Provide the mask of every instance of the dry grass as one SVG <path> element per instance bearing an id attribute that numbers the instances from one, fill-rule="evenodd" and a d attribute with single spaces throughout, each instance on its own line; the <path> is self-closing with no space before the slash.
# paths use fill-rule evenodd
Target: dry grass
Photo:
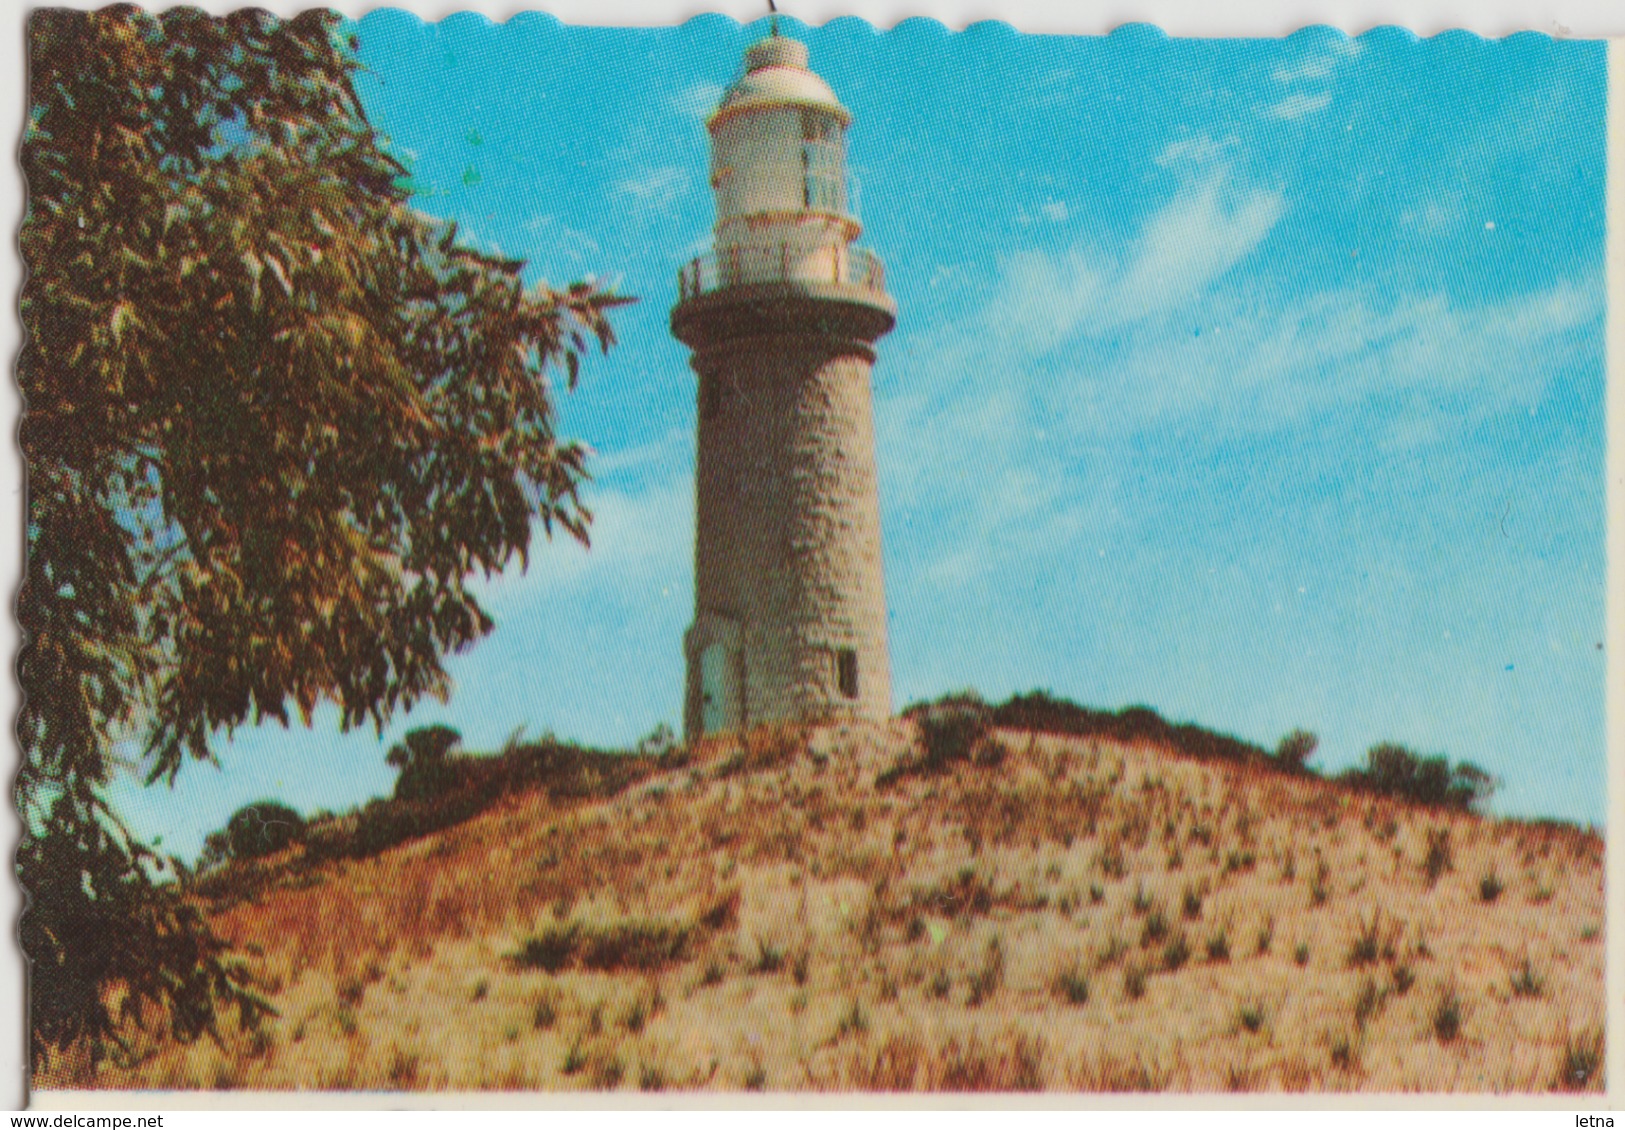
<path id="1" fill-rule="evenodd" d="M 704 744 L 613 795 L 541 789 L 505 798 L 474 819 L 374 857 L 264 873 L 251 893 L 216 908 L 216 924 L 243 947 L 279 1013 L 261 1033 L 227 1031 L 223 1046 L 136 1039 L 129 1058 L 98 1071 L 67 1055 L 37 1080 L 42 1087 L 633 1090 L 1531 1091 L 1600 1089 L 1604 1023 L 1601 838 L 1571 829 L 1427 811 L 1308 778 L 1097 741 L 1002 732 L 1003 759 L 874 781 L 912 753 L 906 724 L 768 733 Z"/>

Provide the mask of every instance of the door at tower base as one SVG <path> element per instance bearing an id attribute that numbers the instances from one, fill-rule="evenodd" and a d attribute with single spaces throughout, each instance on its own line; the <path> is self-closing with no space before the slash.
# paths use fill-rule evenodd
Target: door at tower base
<path id="1" fill-rule="evenodd" d="M 701 652 L 701 734 L 713 734 L 737 727 L 740 721 L 739 681 L 735 676 L 738 658 L 724 643 L 713 642 Z"/>
<path id="2" fill-rule="evenodd" d="M 693 738 L 744 728 L 747 709 L 744 679 L 743 635 L 739 622 L 730 617 L 708 612 L 698 617 L 685 640 L 689 672 L 684 714 L 685 732 Z"/>

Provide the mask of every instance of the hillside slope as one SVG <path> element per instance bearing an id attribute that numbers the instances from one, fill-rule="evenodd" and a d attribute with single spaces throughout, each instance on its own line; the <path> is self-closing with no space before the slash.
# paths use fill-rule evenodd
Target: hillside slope
<path id="1" fill-rule="evenodd" d="M 506 797 L 470 820 L 368 859 L 281 865 L 237 902 L 216 909 L 217 926 L 249 951 L 280 1016 L 258 1034 L 139 1049 L 138 1063 L 41 1078 L 42 1086 L 426 1089 L 1449 1090 L 1491 1092 L 1599 1088 L 1604 989 L 1602 840 L 1592 833 L 1418 808 L 1328 782 L 1146 746 L 1002 731 L 1003 760 L 911 773 L 911 725 L 755 733 L 746 746 L 719 740 L 606 796 L 554 799 L 543 789 Z"/>

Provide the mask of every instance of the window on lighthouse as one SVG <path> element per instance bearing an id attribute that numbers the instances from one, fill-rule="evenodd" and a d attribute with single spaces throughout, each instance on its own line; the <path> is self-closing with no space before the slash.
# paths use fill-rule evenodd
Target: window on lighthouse
<path id="1" fill-rule="evenodd" d="M 811 111 L 802 111 L 802 152 L 804 179 L 804 206 L 812 211 L 845 212 L 845 194 L 842 171 L 844 166 L 842 132 L 837 122 L 827 115 Z"/>
<path id="2" fill-rule="evenodd" d="M 840 693 L 847 699 L 856 699 L 859 693 L 857 656 L 855 650 L 850 648 L 841 648 L 836 653 L 837 682 Z"/>

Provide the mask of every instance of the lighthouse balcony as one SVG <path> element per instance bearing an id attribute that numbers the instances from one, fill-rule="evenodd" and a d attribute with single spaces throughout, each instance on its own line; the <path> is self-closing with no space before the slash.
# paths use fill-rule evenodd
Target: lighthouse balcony
<path id="1" fill-rule="evenodd" d="M 844 243 L 799 244 L 788 242 L 732 245 L 690 261 L 679 273 L 679 299 L 671 314 L 672 333 L 680 340 L 700 351 L 772 336 L 817 336 L 836 344 L 837 348 L 872 354 L 871 344 L 895 325 L 896 305 L 885 289 L 885 272 L 880 258 L 869 250 Z"/>
<path id="2" fill-rule="evenodd" d="M 730 288 L 783 283 L 825 284 L 885 295 L 885 269 L 880 257 L 869 249 L 850 245 L 797 246 L 787 242 L 774 245 L 734 246 L 698 257 L 679 271 L 679 300 L 684 302 Z"/>

